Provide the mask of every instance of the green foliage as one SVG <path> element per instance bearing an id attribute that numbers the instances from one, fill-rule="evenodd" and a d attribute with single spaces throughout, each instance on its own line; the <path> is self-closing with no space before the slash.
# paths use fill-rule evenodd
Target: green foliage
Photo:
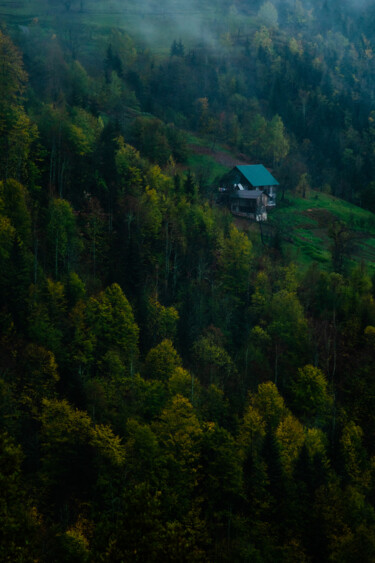
<path id="1" fill-rule="evenodd" d="M 79 499 L 84 500 L 99 478 L 103 482 L 117 468 L 121 467 L 125 460 L 125 452 L 120 439 L 115 435 L 110 427 L 102 425 L 94 425 L 91 419 L 87 413 L 74 408 L 65 400 L 52 400 L 44 399 L 43 408 L 40 418 L 41 425 L 42 477 L 52 508 L 57 509 L 68 502 L 73 503 Z"/>
<path id="2" fill-rule="evenodd" d="M 347 268 L 348 264 L 358 264 L 364 257 L 367 264 L 371 266 L 373 259 L 372 253 L 373 239 L 373 216 L 367 211 L 333 196 L 311 190 L 306 192 L 306 199 L 288 194 L 289 205 L 284 207 L 278 207 L 273 215 L 272 220 L 283 222 L 288 232 L 288 238 L 293 239 L 293 247 L 289 244 L 284 243 L 283 248 L 288 250 L 297 262 L 305 267 L 315 261 L 321 262 L 324 270 L 332 263 L 332 251 L 335 251 L 335 243 L 330 235 L 331 223 L 336 219 L 344 225 L 350 225 L 350 232 L 339 236 L 336 247 L 338 251 L 336 255 L 341 265 Z M 345 240 L 340 242 L 340 237 L 348 237 L 347 246 Z M 344 241 L 344 247 L 339 245 Z"/>
<path id="3" fill-rule="evenodd" d="M 345 471 L 348 478 L 351 481 L 361 483 L 364 476 L 364 471 L 366 460 L 366 454 L 362 444 L 363 432 L 360 426 L 356 425 L 352 420 L 344 427 L 341 438 L 341 444 L 343 460 L 345 467 Z"/>
<path id="4" fill-rule="evenodd" d="M 21 465 L 24 457 L 21 448 L 15 444 L 11 437 L 1 431 L 0 436 L 0 518 L 1 525 L 0 538 L 0 554 L 2 561 L 11 563 L 13 561 L 31 561 L 38 553 L 40 545 L 37 537 L 41 532 L 37 513 L 25 496 L 21 474 Z"/>
<path id="5" fill-rule="evenodd" d="M 160 198 L 155 189 L 151 189 L 146 185 L 146 189 L 141 199 L 141 201 L 143 216 L 142 225 L 146 244 L 147 238 L 154 239 L 159 235 L 162 223 L 162 214 L 160 208 Z M 152 184 L 154 185 L 157 183 L 153 181 Z"/>
<path id="6" fill-rule="evenodd" d="M 10 264 L 10 260 L 14 243 L 15 243 L 16 233 L 14 228 L 11 224 L 10 220 L 6 217 L 0 215 L 0 282 L 2 287 L 2 291 L 4 292 L 9 283 L 9 279 L 7 277 L 7 273 L 9 270 Z"/>
<path id="7" fill-rule="evenodd" d="M 329 228 L 328 235 L 332 241 L 331 254 L 332 252 L 332 261 L 333 267 L 336 272 L 343 272 L 344 260 L 350 254 L 353 244 L 353 237 L 347 225 L 339 221 L 334 221 Z"/>
<path id="8" fill-rule="evenodd" d="M 72 109 L 72 122 L 69 126 L 68 135 L 68 141 L 75 153 L 81 156 L 85 156 L 93 152 L 97 141 L 103 128 L 103 123 L 101 118 L 96 119 L 92 114 L 78 107 Z"/>
<path id="9" fill-rule="evenodd" d="M 141 117 L 137 117 L 132 127 L 131 135 L 135 145 L 144 155 L 152 161 L 161 165 L 165 165 L 172 154 L 172 150 L 169 144 L 166 128 L 160 120 Z"/>
<path id="10" fill-rule="evenodd" d="M 305 438 L 302 425 L 296 418 L 291 415 L 288 415 L 281 421 L 276 430 L 276 437 L 280 447 L 280 456 L 284 469 L 287 473 L 291 473 L 300 451 L 304 443 Z"/>
<path id="11" fill-rule="evenodd" d="M 166 383 L 175 371 L 175 369 L 181 366 L 181 359 L 170 340 L 166 339 L 150 350 L 146 356 L 144 370 L 147 377 L 160 380 Z"/>
<path id="12" fill-rule="evenodd" d="M 125 446 L 127 457 L 127 468 L 131 471 L 132 477 L 142 481 L 148 480 L 152 483 L 156 478 L 155 471 L 160 454 L 160 450 L 157 438 L 155 434 L 151 429 L 149 425 L 140 423 L 134 419 L 129 419 L 126 428 L 126 434 L 127 438 Z"/>
<path id="13" fill-rule="evenodd" d="M 288 155 L 290 144 L 285 134 L 283 121 L 279 115 L 275 115 L 267 126 L 267 130 L 265 142 L 265 156 L 269 158 L 273 163 L 274 166 Z"/>
<path id="14" fill-rule="evenodd" d="M 43 398 L 52 398 L 56 392 L 56 384 L 59 378 L 56 361 L 53 353 L 40 346 L 33 344 L 28 344 L 25 349 L 23 355 L 20 372 L 16 378 L 16 388 L 20 403 L 31 411 L 37 411 L 40 407 Z"/>
<path id="15" fill-rule="evenodd" d="M 142 184 L 142 181 L 139 168 L 142 168 L 142 161 L 139 152 L 132 146 L 124 143 L 124 139 L 120 136 L 117 140 L 119 147 L 115 155 L 115 161 L 117 172 L 118 173 L 121 187 L 125 193 L 135 194 L 139 195 L 139 190 Z"/>
<path id="16" fill-rule="evenodd" d="M 134 373 L 134 369 L 138 354 L 138 340 L 139 330 L 133 315 L 132 309 L 126 297 L 118 284 L 112 284 L 95 297 L 91 297 L 88 302 L 85 313 L 86 321 L 91 328 L 94 339 L 94 353 L 98 361 L 105 355 L 107 351 L 112 350 L 116 352 L 123 363 L 125 370 L 130 374 Z"/>
<path id="17" fill-rule="evenodd" d="M 265 2 L 260 8 L 258 12 L 258 17 L 266 26 L 273 27 L 277 26 L 278 20 L 278 15 L 277 10 L 274 5 L 270 2 Z"/>
<path id="18" fill-rule="evenodd" d="M 193 389 L 196 396 L 200 394 L 199 381 L 197 382 L 192 381 L 192 375 L 189 374 L 189 372 L 181 367 L 176 367 L 168 382 L 169 392 L 171 396 L 180 395 L 188 399 L 192 397 Z M 195 383 L 195 391 L 194 389 L 194 385 Z"/>
<path id="19" fill-rule="evenodd" d="M 295 411 L 308 419 L 324 420 L 329 414 L 332 404 L 332 400 L 328 392 L 326 378 L 321 370 L 311 365 L 308 365 L 303 368 L 299 368 L 297 376 L 291 380 L 290 387 L 293 400 L 293 404 Z"/>
<path id="20" fill-rule="evenodd" d="M 275 430 L 276 428 L 287 414 L 287 410 L 282 397 L 279 393 L 276 386 L 271 382 L 259 384 L 257 392 L 250 397 L 251 406 L 253 406 L 261 415 L 269 427 Z"/>
<path id="21" fill-rule="evenodd" d="M 179 317 L 178 311 L 173 307 L 166 307 L 160 304 L 157 299 L 150 297 L 148 311 L 148 325 L 154 341 L 169 339 L 173 339 L 176 334 Z"/>
<path id="22" fill-rule="evenodd" d="M 0 30 L 0 58 L 1 62 L 0 93 L 0 173 L 1 179 L 13 178 L 22 181 L 30 178 L 30 172 L 33 166 L 29 161 L 31 154 L 31 145 L 37 138 L 37 128 L 30 120 L 21 104 L 22 100 L 21 96 L 25 90 L 27 79 L 27 75 L 23 67 L 22 56 L 9 37 Z"/>
<path id="23" fill-rule="evenodd" d="M 235 374 L 235 367 L 227 351 L 216 343 L 211 333 L 206 336 L 202 336 L 194 343 L 192 352 L 196 365 L 196 370 L 203 382 L 216 385 L 220 387 Z"/>
<path id="24" fill-rule="evenodd" d="M 8 36 L 1 32 L 0 37 L 0 53 L 2 64 L 2 69 L 0 87 L 0 96 L 2 103 L 7 102 L 11 102 L 24 92 L 27 79 L 27 75 L 23 68 L 21 53 L 19 51 Z"/>
<path id="25" fill-rule="evenodd" d="M 32 293 L 29 304 L 28 327 L 28 335 L 37 343 L 41 346 L 45 346 L 55 354 L 61 349 L 62 333 L 61 316 L 55 315 L 54 320 L 51 319 L 47 304 L 43 298 L 43 293 L 38 291 L 37 288 L 33 287 L 31 293 Z M 61 311 L 62 315 L 65 311 Z"/>
<path id="26" fill-rule="evenodd" d="M 27 205 L 28 195 L 26 189 L 20 184 L 14 180 L 9 180 L 0 183 L 0 197 L 4 203 L 3 211 L 5 216 L 9 218 L 19 237 L 26 246 L 30 245 L 31 239 L 31 217 Z"/>
<path id="27" fill-rule="evenodd" d="M 243 421 L 239 437 L 239 443 L 244 456 L 250 451 L 253 454 L 259 451 L 266 433 L 266 422 L 263 417 L 261 412 L 256 408 L 251 405 L 249 405 L 244 414 Z M 265 413 L 267 417 L 266 410 Z"/>
<path id="28" fill-rule="evenodd" d="M 163 20 L 163 46 L 132 39 L 110 13 L 97 16 L 90 0 L 81 5 L 67 1 L 57 25 L 44 16 L 39 1 L 12 8 L 22 15 L 21 26 L 9 25 L 30 73 L 29 88 L 19 49 L 0 31 L 0 538 L 1 561 L 374 561 L 374 463 L 375 411 L 373 373 L 375 311 L 372 266 L 375 262 L 374 217 L 353 203 L 372 209 L 375 133 L 373 112 L 369 112 L 374 93 L 371 8 L 367 7 L 366 20 L 339 3 L 269 2 L 192 2 L 189 16 L 180 0 L 150 24 Z M 259 239 L 258 225 L 236 218 L 215 205 L 216 177 L 246 159 L 274 167 L 282 195 Z M 197 44 L 196 34 L 173 42 L 179 20 L 205 38 Z M 131 1 L 126 19 L 134 30 L 138 16 Z"/>
<path id="29" fill-rule="evenodd" d="M 242 493 L 242 470 L 241 459 L 234 439 L 229 432 L 213 423 L 207 423 L 202 439 L 202 445 L 201 468 L 202 475 L 200 479 L 202 490 L 209 500 L 208 510 L 211 518 L 220 518 L 219 513 L 226 510 L 227 506 L 239 499 Z"/>
<path id="30" fill-rule="evenodd" d="M 69 322 L 71 331 L 69 348 L 70 358 L 73 365 L 78 365 L 78 369 L 81 370 L 83 366 L 90 366 L 93 360 L 93 356 L 95 345 L 95 335 L 87 331 L 85 314 L 86 310 L 84 301 L 78 301 L 73 308 L 70 314 Z"/>
<path id="31" fill-rule="evenodd" d="M 86 290 L 84 282 L 80 278 L 76 272 L 73 271 L 69 273 L 68 279 L 66 285 L 66 289 L 67 297 L 70 303 L 70 304 L 74 304 L 85 296 Z"/>
<path id="32" fill-rule="evenodd" d="M 221 273 L 221 278 L 223 285 L 223 289 L 231 293 L 235 296 L 241 296 L 248 288 L 252 254 L 252 244 L 245 234 L 240 232 L 237 228 L 231 225 L 229 236 L 223 240 L 219 260 L 219 265 Z"/>
<path id="33" fill-rule="evenodd" d="M 166 486 L 176 494 L 169 494 L 166 500 L 168 504 L 168 510 L 173 514 L 182 515 L 191 504 L 194 490 L 197 486 L 198 472 L 198 463 L 203 431 L 191 404 L 186 398 L 176 395 L 162 412 L 159 420 L 154 424 L 153 428 L 158 438 L 163 454 L 168 474 Z"/>
<path id="34" fill-rule="evenodd" d="M 48 240 L 51 251 L 50 252 L 51 264 L 54 264 L 54 270 L 56 278 L 61 270 L 69 270 L 72 264 L 77 259 L 81 246 L 76 227 L 76 223 L 72 208 L 68 201 L 61 199 L 53 199 L 50 204 L 49 209 L 49 213 L 47 229 Z"/>

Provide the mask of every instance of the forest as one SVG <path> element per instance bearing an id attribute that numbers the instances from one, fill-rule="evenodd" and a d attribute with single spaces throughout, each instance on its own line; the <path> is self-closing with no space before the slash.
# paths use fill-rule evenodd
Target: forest
<path id="1" fill-rule="evenodd" d="M 354 211 L 369 213 L 355 228 L 375 225 L 375 4 L 334 0 L 241 0 L 155 1 L 41 0 L 10 2 L 0 1 L 0 560 L 9 563 L 191 562 L 220 563 L 353 563 L 375 562 L 375 267 L 354 249 Z M 277 208 L 264 227 L 236 218 L 216 200 L 220 175 L 230 167 L 215 167 L 205 154 L 229 155 L 233 161 L 264 164 L 279 181 Z M 306 199 L 349 206 L 348 220 L 322 208 L 327 225 L 328 259 L 300 260 L 289 234 L 304 226 L 296 221 L 295 201 L 305 204 Z M 280 224 L 279 210 L 287 212 L 288 224 Z"/>

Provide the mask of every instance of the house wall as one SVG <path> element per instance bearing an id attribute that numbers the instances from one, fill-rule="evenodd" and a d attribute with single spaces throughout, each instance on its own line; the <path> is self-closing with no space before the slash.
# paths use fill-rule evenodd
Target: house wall
<path id="1" fill-rule="evenodd" d="M 263 196 L 256 199 L 249 200 L 243 199 L 236 199 L 232 201 L 230 207 L 232 214 L 239 216 L 245 217 L 257 221 L 267 221 L 267 213 L 265 203 L 267 198 Z"/>
<path id="2" fill-rule="evenodd" d="M 270 186 L 262 188 L 263 192 L 267 194 L 269 197 L 267 204 L 268 207 L 272 207 L 276 205 L 276 187 L 272 186 Z"/>

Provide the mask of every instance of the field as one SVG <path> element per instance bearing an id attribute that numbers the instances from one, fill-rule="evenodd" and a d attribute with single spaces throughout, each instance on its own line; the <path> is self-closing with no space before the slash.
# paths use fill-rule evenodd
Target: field
<path id="1" fill-rule="evenodd" d="M 242 164 L 247 164 L 251 163 L 242 156 L 237 157 L 226 148 L 209 140 L 202 139 L 189 133 L 187 135 L 187 142 L 189 151 L 189 155 L 187 161 L 187 167 L 191 169 L 197 176 L 204 171 L 207 183 L 214 183 L 234 166 Z"/>
<path id="2" fill-rule="evenodd" d="M 311 189 L 305 198 L 295 196 L 288 194 L 285 202 L 280 202 L 279 207 L 270 214 L 270 223 L 280 232 L 283 248 L 294 259 L 303 266 L 307 266 L 315 261 L 327 266 L 327 268 L 331 266 L 331 251 L 334 243 L 332 229 L 339 226 L 340 222 L 345 224 L 345 260 L 348 265 L 364 261 L 371 272 L 375 274 L 375 215 L 354 205 L 340 199 Z"/>

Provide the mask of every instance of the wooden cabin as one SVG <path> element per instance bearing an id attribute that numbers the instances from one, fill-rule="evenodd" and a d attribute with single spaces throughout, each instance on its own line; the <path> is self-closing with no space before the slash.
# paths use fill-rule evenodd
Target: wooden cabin
<path id="1" fill-rule="evenodd" d="M 267 221 L 267 209 L 276 206 L 276 188 L 279 184 L 269 171 L 261 164 L 256 165 L 240 165 L 235 167 L 223 178 L 219 189 L 220 197 L 220 201 L 228 206 L 233 214 L 242 216 L 259 221 Z"/>

